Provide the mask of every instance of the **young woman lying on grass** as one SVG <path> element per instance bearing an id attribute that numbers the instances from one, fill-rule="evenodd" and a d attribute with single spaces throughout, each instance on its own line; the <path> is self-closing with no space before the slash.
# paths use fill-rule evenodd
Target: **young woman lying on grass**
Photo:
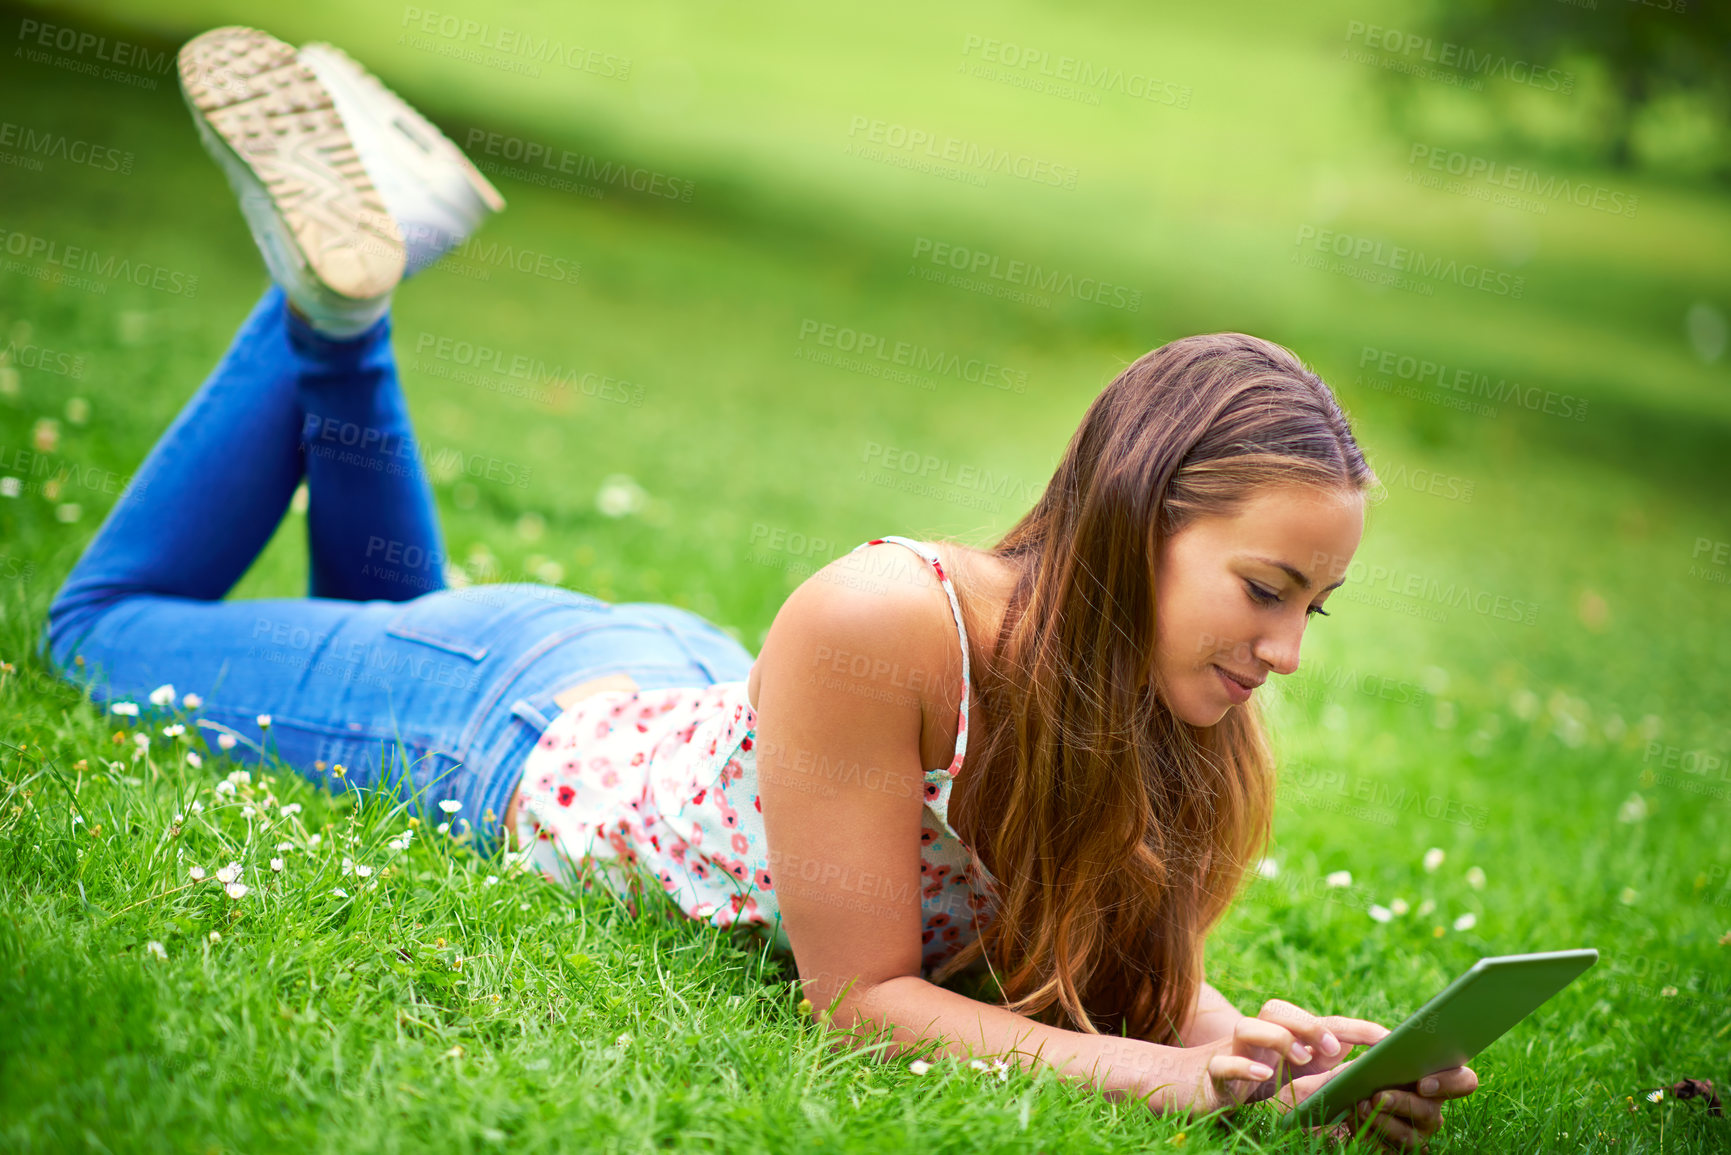
<path id="1" fill-rule="evenodd" d="M 888 536 L 864 543 L 806 580 L 780 608 L 757 659 L 716 626 L 673 605 L 608 602 L 530 583 L 445 590 L 441 533 L 392 359 L 387 305 L 400 277 L 433 261 L 504 203 L 449 140 L 349 58 L 324 44 L 296 50 L 255 30 L 224 27 L 192 40 L 180 54 L 181 81 L 202 138 L 231 180 L 274 281 L 214 371 L 155 447 L 54 600 L 44 641 L 57 668 L 103 700 L 138 699 L 165 682 L 202 698 L 200 725 L 234 737 L 236 756 L 256 760 L 267 722 L 281 760 L 330 788 L 382 790 L 492 854 L 503 844 L 569 885 L 660 885 L 690 917 L 754 929 L 793 955 L 810 1004 L 835 1028 L 890 1035 L 892 1052 L 931 1050 L 1041 1064 L 1161 1111 L 1205 1113 L 1273 1097 L 1286 1108 L 1340 1071 L 1352 1047 L 1386 1035 L 1381 1025 L 1272 1001 L 1246 1017 L 1204 981 L 1203 946 L 1268 837 L 1275 779 L 1253 694 L 1265 678 L 1297 670 L 1305 626 L 1340 582 L 1361 537 L 1370 470 L 1328 388 L 1284 348 L 1240 333 L 1190 337 L 1160 347 L 1129 366 L 1092 404 L 1039 503 L 990 549 Z M 272 535 L 303 476 L 309 491 L 310 597 L 222 601 Z M 1464 1066 L 1387 1095 L 1347 1128 L 1420 1146 L 1440 1125 L 1439 1104 L 1477 1086 Z M 940 986 L 961 971 L 995 975 L 1000 1006 Z"/>

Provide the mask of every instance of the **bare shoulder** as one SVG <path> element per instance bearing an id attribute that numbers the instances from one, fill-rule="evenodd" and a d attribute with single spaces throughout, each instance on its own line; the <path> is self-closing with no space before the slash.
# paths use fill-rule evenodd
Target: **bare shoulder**
<path id="1" fill-rule="evenodd" d="M 884 659 L 926 669 L 943 665 L 954 630 L 951 612 L 933 568 L 912 550 L 890 541 L 855 549 L 832 560 L 795 589 L 778 612 L 765 641 L 759 664 L 797 660 L 812 674 L 824 665 L 845 667 Z"/>
<path id="2" fill-rule="evenodd" d="M 922 760 L 928 765 L 946 764 L 953 749 L 960 692 L 961 655 L 952 610 L 932 565 L 912 550 L 891 541 L 859 548 L 832 560 L 795 589 L 779 610 L 751 672 L 748 692 L 754 709 L 759 708 L 765 678 L 830 692 L 805 698 L 809 707 L 827 699 L 828 708 L 897 728 L 914 727 Z M 950 555 L 940 555 L 947 570 Z"/>

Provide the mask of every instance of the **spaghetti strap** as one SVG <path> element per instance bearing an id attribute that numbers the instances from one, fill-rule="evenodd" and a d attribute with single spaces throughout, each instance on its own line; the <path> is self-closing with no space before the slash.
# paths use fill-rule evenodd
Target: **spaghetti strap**
<path id="1" fill-rule="evenodd" d="M 887 535 L 859 544 L 853 552 L 870 545 L 891 542 L 905 546 L 918 554 L 932 565 L 948 598 L 958 631 L 962 656 L 962 687 L 956 747 L 952 761 L 945 773 L 953 779 L 959 771 L 966 751 L 968 729 L 971 676 L 968 641 L 962 611 L 951 580 L 944 570 L 936 550 L 929 544 L 898 535 Z"/>

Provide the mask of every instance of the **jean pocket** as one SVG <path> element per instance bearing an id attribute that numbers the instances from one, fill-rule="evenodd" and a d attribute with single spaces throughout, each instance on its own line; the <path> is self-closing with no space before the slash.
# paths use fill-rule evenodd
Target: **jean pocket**
<path id="1" fill-rule="evenodd" d="M 393 637 L 425 644 L 477 662 L 484 659 L 494 644 L 507 634 L 509 626 L 536 613 L 539 609 L 559 599 L 536 596 L 529 592 L 541 588 L 551 590 L 555 587 L 526 587 L 513 583 L 499 583 L 431 593 L 412 599 L 387 624 L 384 632 Z"/>

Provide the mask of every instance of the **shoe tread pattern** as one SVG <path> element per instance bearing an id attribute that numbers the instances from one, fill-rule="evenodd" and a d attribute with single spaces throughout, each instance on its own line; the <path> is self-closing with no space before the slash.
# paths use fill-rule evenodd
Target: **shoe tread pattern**
<path id="1" fill-rule="evenodd" d="M 406 254 L 400 230 L 377 192 L 327 91 L 287 44 L 256 29 L 228 26 L 204 33 L 183 46 L 178 61 L 182 88 L 204 132 L 213 133 L 259 178 L 315 276 L 337 294 L 363 300 L 389 291 L 402 276 Z"/>

